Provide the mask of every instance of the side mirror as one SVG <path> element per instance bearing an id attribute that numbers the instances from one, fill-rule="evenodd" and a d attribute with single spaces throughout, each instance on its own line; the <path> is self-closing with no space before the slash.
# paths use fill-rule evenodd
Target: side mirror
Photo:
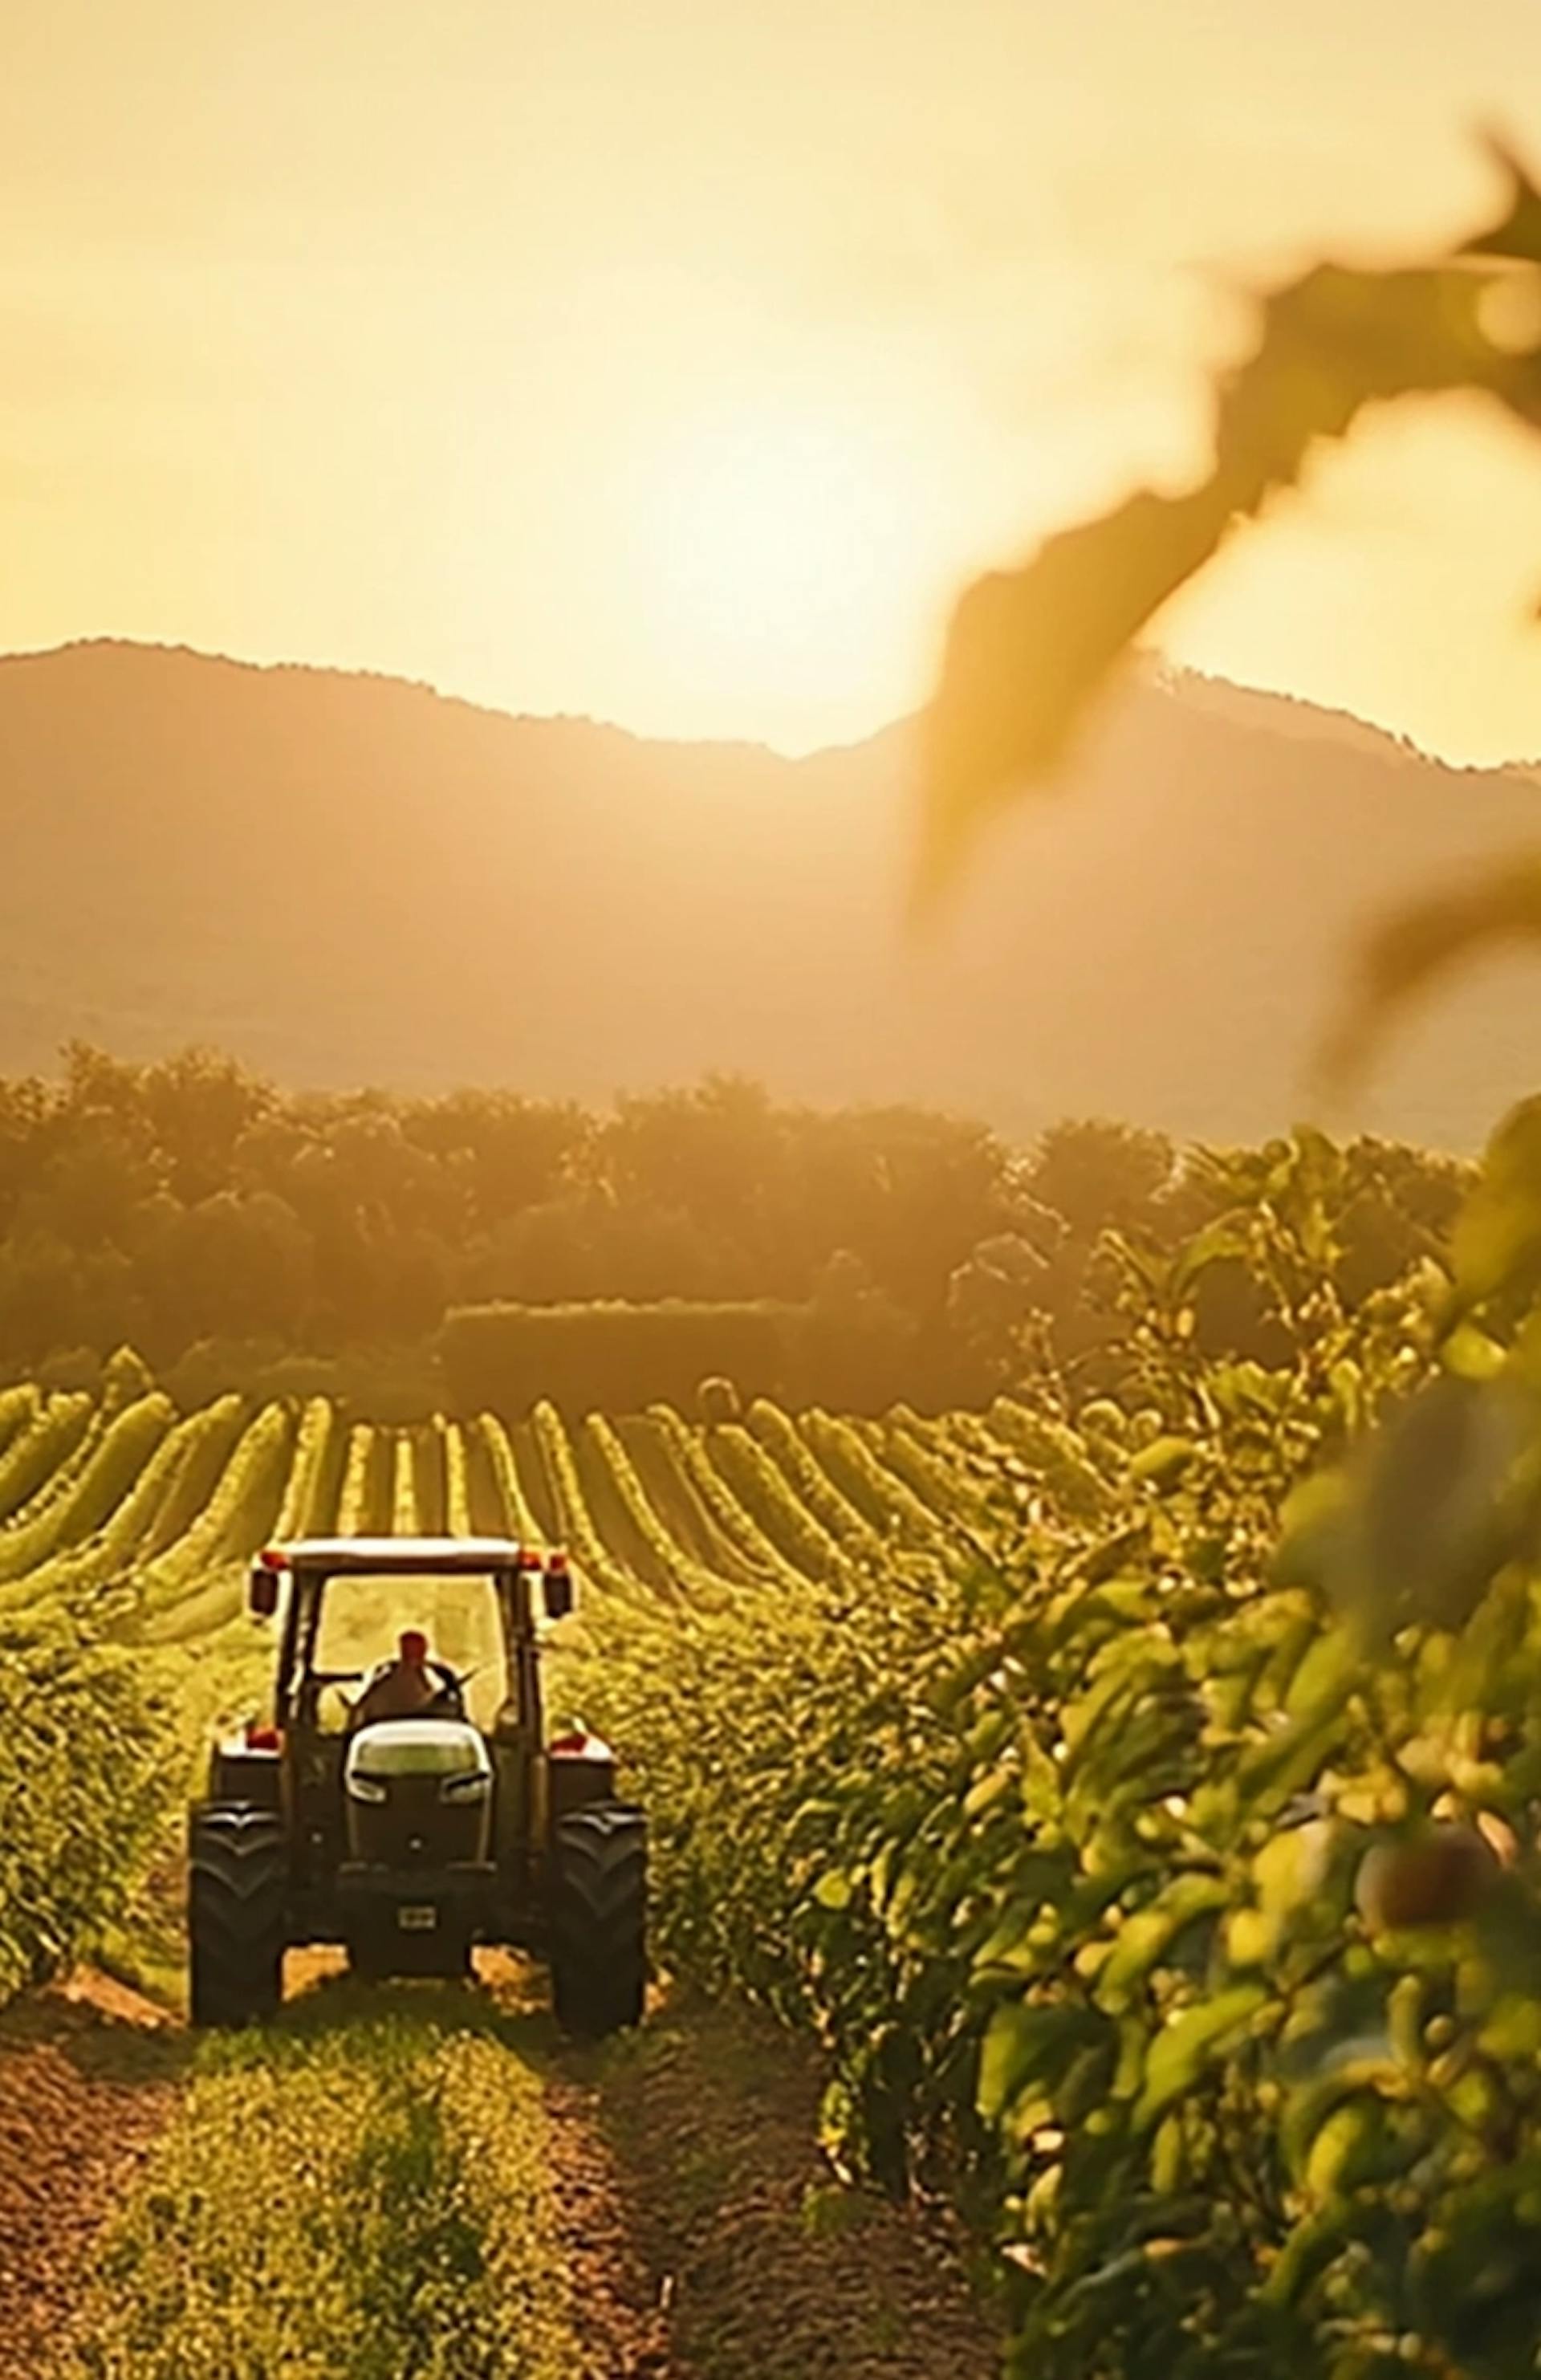
<path id="1" fill-rule="evenodd" d="M 547 1615 L 554 1621 L 570 1614 L 574 1607 L 574 1586 L 565 1554 L 554 1553 L 549 1557 L 543 1574 L 543 1596 Z"/>
<path id="2" fill-rule="evenodd" d="M 260 1561 L 253 1566 L 249 1574 L 248 1600 L 249 1612 L 257 1618 L 271 1619 L 276 1611 L 279 1598 L 280 1574 L 277 1569 Z"/>

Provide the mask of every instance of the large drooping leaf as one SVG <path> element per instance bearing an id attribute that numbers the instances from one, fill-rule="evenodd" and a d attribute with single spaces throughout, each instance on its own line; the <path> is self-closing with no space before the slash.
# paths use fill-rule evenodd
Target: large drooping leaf
<path id="1" fill-rule="evenodd" d="M 1409 1402 L 1366 1436 L 1344 1473 L 1319 1477 L 1294 1497 L 1284 1545 L 1276 1558 L 1276 1577 L 1314 1580 L 1353 1621 L 1365 1642 L 1380 1647 L 1396 1629 L 1416 1621 L 1444 1627 L 1462 1626 L 1505 1563 L 1534 1550 L 1541 1520 L 1541 1432 L 1535 1393 L 1512 1375 L 1479 1380 L 1447 1372 L 1427 1382 Z"/>
<path id="2" fill-rule="evenodd" d="M 1344 437 L 1366 405 L 1410 395 L 1471 389 L 1492 395 L 1533 429 L 1541 416 L 1541 360 L 1495 324 L 1490 302 L 1495 280 L 1512 281 L 1515 264 L 1488 263 L 1488 256 L 1524 260 L 1535 251 L 1539 198 L 1516 169 L 1510 206 L 1490 230 L 1419 266 L 1378 271 L 1319 264 L 1265 299 L 1256 350 L 1218 385 L 1213 466 L 1200 484 L 1180 496 L 1140 491 L 1104 516 L 1050 537 L 1024 569 L 984 577 L 965 592 L 954 615 L 925 733 L 919 893 L 923 900 L 944 886 L 983 819 L 1061 760 L 1086 710 L 1161 604 L 1208 563 L 1232 526 L 1295 480 L 1318 442 Z"/>
<path id="3" fill-rule="evenodd" d="M 1532 1294 L 1541 1279 L 1541 1099 L 1533 1098 L 1518 1103 L 1502 1121 L 1488 1143 L 1479 1181 L 1455 1225 L 1452 1251 L 1457 1293 L 1465 1307 L 1474 1307 L 1509 1291 Z"/>

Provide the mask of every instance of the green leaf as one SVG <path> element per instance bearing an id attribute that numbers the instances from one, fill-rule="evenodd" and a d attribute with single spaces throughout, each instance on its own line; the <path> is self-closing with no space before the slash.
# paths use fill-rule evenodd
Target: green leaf
<path id="1" fill-rule="evenodd" d="M 1187 1439 L 1174 1436 L 1163 1436 L 1143 1450 L 1129 1464 L 1130 1479 L 1163 1489 L 1177 1483 L 1188 1469 L 1197 1454 L 1197 1449 Z"/>
<path id="2" fill-rule="evenodd" d="M 1320 2271 L 1354 2237 L 1357 2216 L 1352 2201 L 1345 2197 L 1334 2199 L 1296 2224 L 1286 2239 L 1277 2261 L 1262 2285 L 1261 2294 L 1267 2302 L 1280 2307 L 1295 2304 Z"/>
<path id="3" fill-rule="evenodd" d="M 1110 2027 L 1096 2010 L 1074 2005 L 1031 2006 L 1013 2001 L 996 2009 L 987 2028 L 981 2048 L 976 2102 L 979 2113 L 989 2120 L 998 2119 L 1027 2086 L 1040 2082 L 1047 2076 L 1065 2071 L 1080 2050 L 1100 2046 L 1110 2038 Z"/>
<path id="4" fill-rule="evenodd" d="M 1154 2039 L 1147 2062 L 1145 2087 L 1135 2111 L 1135 2122 L 1142 2130 L 1155 2121 L 1171 2102 L 1194 2086 L 1212 2052 L 1244 2026 L 1267 2000 L 1268 1994 L 1261 1984 L 1238 1985 L 1183 2012 Z"/>
<path id="5" fill-rule="evenodd" d="M 1353 1561 L 1341 1577 L 1341 1590 L 1361 1615 L 1381 1628 L 1415 1619 L 1445 1626 L 1460 1625 L 1469 1617 L 1497 1572 L 1528 1540 L 1541 1494 L 1541 1451 L 1535 1403 L 1516 1380 L 1472 1381 L 1445 1373 L 1432 1380 L 1367 1444 Z"/>
<path id="6" fill-rule="evenodd" d="M 1328 2144 L 1318 2155 L 1317 2142 L 1343 2110 L 1368 2097 L 1402 2096 L 1406 2080 L 1389 2057 L 1352 2059 L 1315 2080 L 1292 2095 L 1280 2127 L 1280 2144 L 1287 2168 L 1294 2180 L 1323 2194 L 1334 2185 L 1338 2171 L 1362 2136 L 1357 2125 L 1342 2125 L 1329 2133 Z"/>
<path id="7" fill-rule="evenodd" d="M 1225 1906 L 1231 1894 L 1225 1882 L 1212 1875 L 1181 1875 L 1152 1904 L 1126 1919 L 1098 1977 L 1098 1998 L 1107 2005 L 1114 2005 L 1147 1975 L 1176 1936 L 1197 1917 Z"/>
<path id="8" fill-rule="evenodd" d="M 1478 1305 L 1509 1287 L 1528 1288 L 1541 1264 L 1541 1099 L 1531 1098 L 1518 1104 L 1504 1119 L 1489 1140 L 1478 1183 L 1456 1223 L 1451 1243 L 1457 1293 L 1465 1306 Z"/>
<path id="9" fill-rule="evenodd" d="M 1495 394 L 1528 423 L 1535 410 L 1538 372 L 1534 359 L 1506 351 L 1484 329 L 1482 306 L 1488 276 L 1450 255 L 1425 266 L 1374 273 L 1321 263 L 1265 299 L 1256 351 L 1219 385 L 1213 464 L 1207 478 L 1182 496 L 1137 492 L 1103 517 L 1050 537 L 1026 568 L 977 580 L 957 605 L 925 732 L 918 895 L 931 898 L 951 877 L 983 820 L 1025 783 L 1042 779 L 1062 759 L 1088 706 L 1163 602 L 1211 559 L 1238 518 L 1259 511 L 1272 492 L 1292 483 L 1317 441 L 1343 437 L 1370 401 L 1463 387 Z"/>

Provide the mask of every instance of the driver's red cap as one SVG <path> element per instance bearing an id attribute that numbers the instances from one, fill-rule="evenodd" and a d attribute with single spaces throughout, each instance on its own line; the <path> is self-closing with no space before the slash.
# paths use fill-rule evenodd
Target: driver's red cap
<path id="1" fill-rule="evenodd" d="M 399 1638 L 399 1655 L 402 1662 L 414 1666 L 420 1666 L 426 1659 L 428 1652 L 428 1638 L 421 1631 L 408 1630 L 402 1633 Z"/>

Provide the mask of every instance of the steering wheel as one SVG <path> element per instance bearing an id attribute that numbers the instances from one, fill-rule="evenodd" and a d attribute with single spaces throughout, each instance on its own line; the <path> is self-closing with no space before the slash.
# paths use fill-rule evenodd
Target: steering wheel
<path id="1" fill-rule="evenodd" d="M 465 1690 L 486 1665 L 479 1662 L 464 1672 L 456 1671 L 447 1663 L 439 1663 L 439 1668 L 449 1670 L 449 1675 L 440 1685 L 429 1704 L 424 1706 L 425 1713 L 465 1718 Z"/>

